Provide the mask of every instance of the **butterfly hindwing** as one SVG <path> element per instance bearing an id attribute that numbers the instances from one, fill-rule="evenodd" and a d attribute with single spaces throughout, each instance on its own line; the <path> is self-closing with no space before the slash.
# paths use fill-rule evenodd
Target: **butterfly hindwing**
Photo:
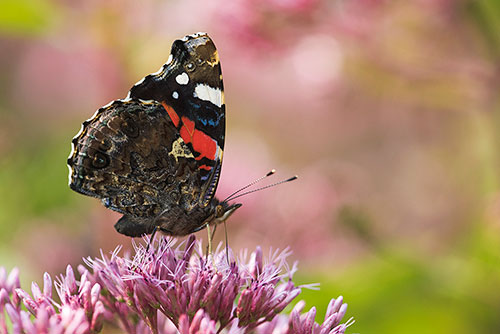
<path id="1" fill-rule="evenodd" d="M 200 183 L 194 175 L 197 171 L 197 166 L 191 151 L 184 142 L 161 104 L 154 102 L 134 101 L 136 100 L 116 100 L 108 106 L 100 109 L 93 118 L 84 123 L 82 132 L 73 139 L 73 151 L 68 160 L 70 168 L 70 187 L 77 192 L 102 199 L 105 206 L 122 213 L 140 217 L 156 217 L 171 206 L 182 205 L 187 211 L 195 206 L 200 195 Z"/>

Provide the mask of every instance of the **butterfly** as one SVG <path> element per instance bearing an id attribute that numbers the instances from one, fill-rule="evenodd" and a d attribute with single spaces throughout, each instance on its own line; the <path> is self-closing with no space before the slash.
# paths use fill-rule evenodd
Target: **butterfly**
<path id="1" fill-rule="evenodd" d="M 239 203 L 229 204 L 227 200 L 221 201 L 214 196 L 220 176 L 225 138 L 225 108 L 221 67 L 217 50 L 211 38 L 205 33 L 196 33 L 174 41 L 167 62 L 156 72 L 146 76 L 131 88 L 126 98 L 113 101 L 97 110 L 91 118 L 83 123 L 80 132 L 72 139 L 72 150 L 68 159 L 70 189 L 79 193 L 101 199 L 105 207 L 123 214 L 114 226 L 119 233 L 132 237 L 150 234 L 158 230 L 168 235 L 183 236 L 225 221 L 240 207 Z"/>

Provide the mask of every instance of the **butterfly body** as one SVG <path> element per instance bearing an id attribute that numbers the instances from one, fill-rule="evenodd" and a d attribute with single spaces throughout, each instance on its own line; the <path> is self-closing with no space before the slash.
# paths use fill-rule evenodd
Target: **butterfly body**
<path id="1" fill-rule="evenodd" d="M 115 226 L 118 232 L 133 237 L 151 233 L 156 228 L 170 235 L 186 235 L 197 231 L 209 224 L 215 224 L 228 217 L 241 205 L 219 201 L 214 195 L 219 179 L 223 153 L 225 130 L 225 110 L 221 69 L 215 45 L 206 34 L 194 34 L 174 42 L 169 60 L 159 71 L 146 77 L 134 85 L 125 99 L 114 101 L 98 110 L 92 118 L 83 123 L 82 129 L 72 141 L 72 151 L 68 160 L 70 171 L 69 182 L 71 189 L 88 196 L 100 198 L 105 206 L 124 215 Z"/>

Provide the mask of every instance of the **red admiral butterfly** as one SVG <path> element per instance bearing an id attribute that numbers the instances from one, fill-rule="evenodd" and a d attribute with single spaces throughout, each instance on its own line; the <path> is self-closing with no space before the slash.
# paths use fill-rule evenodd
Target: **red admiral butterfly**
<path id="1" fill-rule="evenodd" d="M 99 198 L 106 207 L 124 214 L 114 226 L 119 233 L 133 237 L 151 233 L 157 229 L 169 235 L 183 236 L 224 221 L 242 204 L 228 204 L 228 199 L 221 201 L 214 197 L 219 179 L 223 154 L 225 134 L 225 109 L 221 68 L 217 51 L 213 41 L 204 33 L 198 33 L 174 41 L 169 59 L 158 72 L 148 75 L 132 87 L 126 98 L 114 101 L 98 110 L 93 117 L 83 123 L 82 128 L 72 141 L 72 151 L 68 159 L 68 165 L 70 170 L 69 185 L 73 190 L 82 194 Z"/>

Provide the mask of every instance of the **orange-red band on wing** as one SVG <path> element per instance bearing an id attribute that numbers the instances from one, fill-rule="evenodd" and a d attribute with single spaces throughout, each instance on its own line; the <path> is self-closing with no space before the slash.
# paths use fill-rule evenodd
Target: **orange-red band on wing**
<path id="1" fill-rule="evenodd" d="M 213 139 L 202 131 L 195 129 L 194 122 L 185 117 L 182 117 L 183 126 L 180 129 L 180 134 L 183 139 L 186 143 L 192 143 L 193 149 L 200 154 L 195 160 L 200 160 L 205 157 L 211 160 L 215 160 L 216 156 L 217 149 L 217 145 L 214 139 Z"/>
<path id="2" fill-rule="evenodd" d="M 195 158 L 199 160 L 203 157 L 206 157 L 214 161 L 216 157 L 217 146 L 216 142 L 210 137 L 203 132 L 199 131 L 195 129 L 193 136 L 193 147 L 196 151 L 200 153 L 200 157 Z"/>
<path id="3" fill-rule="evenodd" d="M 165 103 L 167 102 L 163 101 L 162 104 L 164 108 L 167 112 L 172 121 L 176 128 L 177 127 L 178 127 L 180 119 L 179 118 L 179 117 L 173 108 L 167 104 Z"/>
<path id="4" fill-rule="evenodd" d="M 192 143 L 193 149 L 200 154 L 195 160 L 200 160 L 204 157 L 214 161 L 216 158 L 217 146 L 216 141 L 202 131 L 195 129 L 195 125 L 194 122 L 186 117 L 182 117 L 182 125 L 179 130 L 181 136 L 185 143 Z M 173 108 L 163 101 L 162 104 L 175 126 L 178 127 L 180 122 L 180 118 Z M 198 168 L 209 170 L 212 168 L 206 165 L 202 165 Z"/>
<path id="5" fill-rule="evenodd" d="M 187 130 L 192 137 L 193 135 L 195 130 L 195 126 L 194 122 L 186 117 L 182 117 L 182 121 Z"/>
<path id="6" fill-rule="evenodd" d="M 211 170 L 212 168 L 212 167 L 205 165 L 201 165 L 200 164 L 199 169 Z"/>

